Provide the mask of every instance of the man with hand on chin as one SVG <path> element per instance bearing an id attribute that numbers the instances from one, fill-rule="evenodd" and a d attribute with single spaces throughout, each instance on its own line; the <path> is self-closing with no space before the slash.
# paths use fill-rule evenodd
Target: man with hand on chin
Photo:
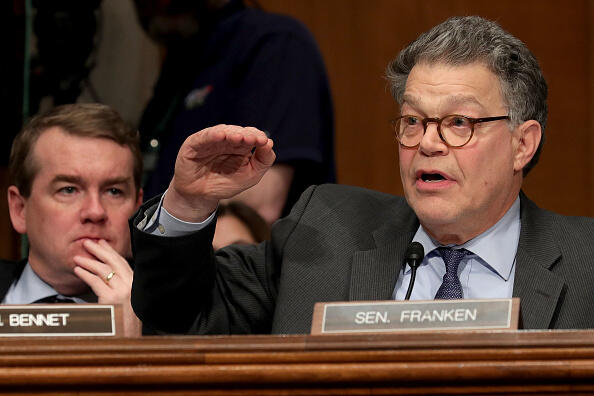
<path id="1" fill-rule="evenodd" d="M 28 236 L 29 248 L 27 260 L 12 262 L 3 261 L 0 266 L 0 294 L 3 304 L 22 304 L 60 302 L 122 304 L 124 316 L 124 334 L 128 336 L 141 335 L 141 325 L 131 308 L 130 295 L 133 272 L 125 257 L 131 257 L 128 219 L 142 202 L 142 191 L 140 187 L 142 164 L 137 131 L 129 127 L 112 108 L 98 104 L 75 104 L 56 107 L 47 113 L 33 118 L 16 137 L 12 148 L 9 167 L 11 184 L 8 189 L 8 201 L 11 220 L 16 231 Z"/>
<path id="2" fill-rule="evenodd" d="M 495 23 L 475 16 L 451 18 L 420 36 L 400 53 L 386 72 L 401 113 L 392 123 L 399 146 L 400 173 L 406 199 L 354 187 L 327 185 L 308 188 L 289 215 L 273 225 L 271 241 L 255 246 L 232 246 L 213 252 L 211 245 L 218 200 L 233 196 L 257 182 L 274 160 L 271 141 L 259 130 L 221 125 L 190 136 L 178 153 L 175 173 L 163 200 L 157 197 L 141 208 L 132 225 L 135 270 L 132 297 L 134 309 L 145 325 L 165 333 L 309 333 L 315 302 L 334 301 L 404 299 L 411 275 L 404 263 L 406 249 L 413 240 L 423 245 L 426 254 L 417 271 L 417 279 L 411 299 L 499 298 L 519 297 L 523 328 L 593 328 L 594 274 L 592 270 L 594 219 L 562 216 L 540 209 L 520 191 L 524 178 L 539 159 L 547 116 L 547 85 L 536 60 L 524 44 Z"/>

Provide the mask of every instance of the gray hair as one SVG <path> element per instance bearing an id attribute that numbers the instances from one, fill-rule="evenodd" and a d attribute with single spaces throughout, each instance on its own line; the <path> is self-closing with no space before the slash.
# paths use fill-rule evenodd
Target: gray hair
<path id="1" fill-rule="evenodd" d="M 404 49 L 399 54 L 387 67 L 386 76 L 391 85 L 391 92 L 396 101 L 401 105 L 408 76 L 413 67 L 418 63 L 444 63 L 457 66 L 478 62 L 485 64 L 499 79 L 503 98 L 508 109 L 512 126 L 516 126 L 527 120 L 535 120 L 540 123 L 543 134 L 538 148 L 532 159 L 523 169 L 524 176 L 537 164 L 544 141 L 544 131 L 547 119 L 547 85 L 536 59 L 524 43 L 504 30 L 496 23 L 477 16 L 466 16 L 464 17 L 453 17 L 422 34 Z"/>

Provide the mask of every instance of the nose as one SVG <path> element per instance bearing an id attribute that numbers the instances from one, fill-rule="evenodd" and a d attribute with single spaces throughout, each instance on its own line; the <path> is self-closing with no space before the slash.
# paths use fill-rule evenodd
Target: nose
<path id="1" fill-rule="evenodd" d="M 424 134 L 419 145 L 419 150 L 423 155 L 429 156 L 446 155 L 448 152 L 448 147 L 445 143 L 441 138 L 438 131 L 438 123 L 431 121 L 428 123 Z"/>
<path id="2" fill-rule="evenodd" d="M 87 222 L 96 223 L 100 223 L 105 221 L 107 217 L 107 212 L 101 199 L 99 194 L 93 193 L 89 193 L 84 199 L 81 210 L 81 222 L 85 223 Z"/>

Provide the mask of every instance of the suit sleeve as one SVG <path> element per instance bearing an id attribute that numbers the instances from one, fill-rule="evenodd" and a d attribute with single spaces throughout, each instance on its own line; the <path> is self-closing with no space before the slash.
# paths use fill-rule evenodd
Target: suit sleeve
<path id="1" fill-rule="evenodd" d="M 149 234 L 139 230 L 137 226 L 144 219 L 149 208 L 155 204 L 152 200 L 143 205 L 131 220 L 132 245 L 134 257 L 134 277 L 132 289 L 132 304 L 136 313 L 146 327 L 157 333 L 168 334 L 265 334 L 270 332 L 276 299 L 284 246 L 305 210 L 314 188 L 310 188 L 296 205 L 290 215 L 274 225 L 272 240 L 256 245 L 234 245 L 214 252 L 212 246 L 215 221 L 204 229 L 181 237 L 163 237 Z"/>

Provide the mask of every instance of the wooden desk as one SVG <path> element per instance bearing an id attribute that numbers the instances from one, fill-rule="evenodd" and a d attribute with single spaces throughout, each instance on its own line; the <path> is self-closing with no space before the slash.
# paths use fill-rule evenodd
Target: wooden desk
<path id="1" fill-rule="evenodd" d="M 147 337 L 138 339 L 108 338 L 0 338 L 0 390 L 3 394 L 90 395 L 126 394 L 141 395 L 183 394 L 254 395 L 360 395 L 423 394 L 594 393 L 594 331 L 484 331 L 476 332 L 330 336 Z"/>

